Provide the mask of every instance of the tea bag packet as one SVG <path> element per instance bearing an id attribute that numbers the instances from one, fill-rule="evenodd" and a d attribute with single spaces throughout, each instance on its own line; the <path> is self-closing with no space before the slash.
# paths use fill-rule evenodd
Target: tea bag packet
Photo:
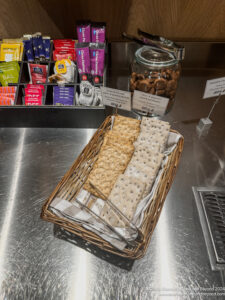
<path id="1" fill-rule="evenodd" d="M 80 25 L 78 22 L 77 29 L 77 33 L 78 43 L 90 43 L 91 41 L 91 25 L 88 21 L 87 23 L 85 22 L 80 22 Z"/>
<path id="2" fill-rule="evenodd" d="M 91 83 L 91 72 L 90 57 L 89 44 L 87 43 L 77 43 L 75 46 L 76 55 L 77 61 L 77 65 L 79 74 L 81 81 L 90 81 Z"/>
<path id="3" fill-rule="evenodd" d="M 28 66 L 30 78 L 30 83 L 35 84 L 37 84 L 46 83 L 47 77 L 48 65 L 40 64 L 33 64 L 29 63 Z"/>
<path id="4" fill-rule="evenodd" d="M 91 30 L 91 39 L 92 43 L 105 43 L 106 29 L 105 23 L 94 23 L 93 25 L 92 23 Z"/>
<path id="5" fill-rule="evenodd" d="M 21 58 L 21 43 L 13 43 L 15 44 L 9 43 L 1 43 L 1 52 L 0 50 L 1 55 L 0 60 L 3 61 L 7 61 L 5 62 L 12 61 L 19 61 Z"/>
<path id="6" fill-rule="evenodd" d="M 94 95 L 93 105 L 96 106 L 102 106 L 103 104 L 103 102 L 101 90 L 99 87 L 94 87 L 94 93 L 95 97 Z"/>
<path id="7" fill-rule="evenodd" d="M 78 99 L 78 103 L 79 105 L 90 106 L 94 104 L 95 92 L 94 86 L 88 81 L 82 81 L 80 85 L 80 94 Z"/>
<path id="8" fill-rule="evenodd" d="M 49 36 L 44 36 L 43 39 L 43 46 L 45 58 L 47 60 L 51 59 L 50 58 L 50 52 L 51 44 L 51 40 Z"/>
<path id="9" fill-rule="evenodd" d="M 62 59 L 64 60 L 56 61 L 54 69 L 54 73 L 57 75 L 59 75 L 59 79 L 56 81 L 60 84 L 73 83 L 75 79 L 75 72 L 76 68 L 75 63 L 68 59 Z"/>
<path id="10" fill-rule="evenodd" d="M 45 89 L 44 85 L 36 84 L 27 84 L 26 88 L 24 90 L 25 98 L 24 96 L 24 101 L 25 105 L 42 105 L 43 101 L 43 97 Z"/>
<path id="11" fill-rule="evenodd" d="M 76 60 L 75 45 L 75 41 L 71 39 L 57 39 L 53 40 L 54 47 L 53 54 L 53 60 L 56 61 L 64 59 L 71 59 L 69 60 L 74 61 Z"/>
<path id="12" fill-rule="evenodd" d="M 38 33 L 33 34 L 33 46 L 38 50 L 33 52 L 38 53 L 38 59 L 39 57 L 41 61 L 42 60 L 45 58 L 45 50 L 44 48 L 42 36 L 40 32 L 36 32 Z M 35 54 L 35 58 L 37 58 L 36 56 Z"/>
<path id="13" fill-rule="evenodd" d="M 90 57 L 91 73 L 93 80 L 94 83 L 97 84 L 102 83 L 103 81 L 104 66 L 105 52 L 105 45 L 103 44 L 91 43 L 89 47 L 90 49 Z"/>
<path id="14" fill-rule="evenodd" d="M 32 35 L 24 35 L 23 37 L 23 41 L 26 57 L 27 61 L 30 62 L 34 62 L 33 43 L 32 45 Z"/>
<path id="15" fill-rule="evenodd" d="M 41 32 L 37 32 L 33 34 L 24 34 L 23 37 L 23 42 L 25 50 L 25 58 L 26 58 L 28 62 L 42 62 L 50 60 L 50 56 L 51 40 L 49 36 L 43 36 L 43 38 Z"/>
<path id="16" fill-rule="evenodd" d="M 12 86 L 13 87 L 2 87 L 1 85 L 0 90 L 0 106 L 9 106 L 14 105 L 16 92 L 16 87 Z"/>
<path id="17" fill-rule="evenodd" d="M 17 83 L 19 79 L 20 66 L 19 65 L 17 61 L 10 61 L 8 62 L 1 62 L 0 65 L 0 82 L 2 86 L 8 86 L 8 84 L 13 83 Z"/>
<path id="18" fill-rule="evenodd" d="M 74 87 L 68 87 L 54 86 L 53 89 L 53 104 L 56 105 L 69 105 L 69 106 L 73 105 L 74 99 Z"/>

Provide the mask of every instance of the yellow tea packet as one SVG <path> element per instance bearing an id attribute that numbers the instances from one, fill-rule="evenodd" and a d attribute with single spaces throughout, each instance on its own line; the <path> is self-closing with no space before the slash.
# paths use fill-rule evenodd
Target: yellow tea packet
<path id="1" fill-rule="evenodd" d="M 1 61 L 19 61 L 21 56 L 21 44 L 1 43 Z"/>

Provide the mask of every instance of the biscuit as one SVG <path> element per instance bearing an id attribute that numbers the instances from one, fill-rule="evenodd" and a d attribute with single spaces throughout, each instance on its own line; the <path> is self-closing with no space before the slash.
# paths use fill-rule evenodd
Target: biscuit
<path id="1" fill-rule="evenodd" d="M 160 149 L 161 152 L 163 152 L 165 148 L 168 137 L 169 136 L 163 136 L 156 133 L 157 134 L 150 135 L 150 134 L 145 132 L 141 132 L 134 144 L 135 146 L 135 147 L 141 144 L 144 145 L 158 145 Z"/>
<path id="2" fill-rule="evenodd" d="M 106 145 L 109 146 L 115 147 L 121 151 L 127 154 L 131 154 L 132 155 L 134 151 L 134 147 L 132 142 L 128 139 L 122 139 L 120 136 L 120 135 L 110 131 L 111 133 L 106 135 L 104 138 L 104 141 L 102 147 L 103 150 Z"/>
<path id="3" fill-rule="evenodd" d="M 93 170 L 92 170 L 88 177 L 88 178 L 83 187 L 84 189 L 88 191 L 92 194 L 98 197 L 103 197 L 102 194 L 106 197 L 108 198 L 109 195 L 118 177 L 122 172 L 118 170 L 114 169 L 114 170 L 102 168 L 97 168 Z M 93 188 L 91 184 L 92 184 L 98 189 Z M 101 193 L 97 192 L 100 191 Z"/>
<path id="4" fill-rule="evenodd" d="M 145 183 L 140 180 L 139 179 L 130 177 L 123 174 L 118 177 L 118 178 L 109 196 L 109 200 L 131 221 L 136 210 L 136 208 L 138 204 L 141 199 L 145 189 Z M 101 216 L 110 223 L 110 225 L 114 226 L 118 226 L 119 221 L 120 217 L 118 215 L 117 223 L 115 224 L 115 220 L 111 220 L 110 221 L 108 216 L 106 215 L 111 216 L 112 208 L 108 211 L 106 209 L 102 211 L 100 216 Z"/>
<path id="5" fill-rule="evenodd" d="M 155 177 L 157 173 L 162 161 L 163 157 L 164 156 L 160 153 L 154 153 L 151 155 L 145 155 L 135 152 L 131 160 L 130 161 L 129 166 L 133 166 L 142 168 L 143 169 L 147 167 L 148 169 L 149 167 L 149 172 L 152 171 Z"/>
<path id="6" fill-rule="evenodd" d="M 142 168 L 139 166 L 128 165 L 128 166 L 124 174 L 130 177 L 136 178 L 140 180 L 146 184 L 145 190 L 143 194 L 143 198 L 144 197 L 148 195 L 151 189 L 152 185 L 155 180 L 155 173 L 153 170 L 149 170 L 149 168 L 148 167 Z"/>
<path id="7" fill-rule="evenodd" d="M 122 124 L 128 127 L 131 125 L 131 126 L 135 126 L 139 128 L 140 126 L 141 121 L 133 118 L 125 117 L 120 115 L 116 115 L 114 121 L 114 126 L 119 125 L 117 124 Z"/>
<path id="8" fill-rule="evenodd" d="M 119 174 L 122 174 L 126 168 L 129 161 L 133 153 L 128 154 L 113 146 L 114 147 L 106 145 L 100 150 L 97 161 L 95 162 L 94 166 L 89 175 L 84 185 L 84 189 L 85 189 L 96 196 L 102 196 L 90 185 L 90 181 L 104 196 L 108 197 L 113 186 Z"/>
<path id="9" fill-rule="evenodd" d="M 141 123 L 141 131 L 146 131 L 154 129 L 160 130 L 164 130 L 169 132 L 170 128 L 170 124 L 167 122 L 156 119 L 149 118 L 145 117 L 143 117 Z"/>
<path id="10" fill-rule="evenodd" d="M 156 152 L 160 152 L 160 148 L 161 148 L 160 144 L 156 143 L 147 144 L 145 143 L 135 143 L 137 142 L 134 143 L 135 147 L 135 151 L 141 149 L 148 149 L 149 151 Z"/>

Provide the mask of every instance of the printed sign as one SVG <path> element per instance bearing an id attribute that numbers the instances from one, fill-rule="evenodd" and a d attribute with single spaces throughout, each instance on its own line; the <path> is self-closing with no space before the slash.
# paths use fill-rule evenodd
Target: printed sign
<path id="1" fill-rule="evenodd" d="M 211 80 L 207 80 L 205 89 L 203 98 L 206 99 L 204 98 L 216 97 L 220 95 L 220 94 L 223 95 L 225 94 L 225 77 L 220 77 L 222 78 L 219 78 Z"/>
<path id="2" fill-rule="evenodd" d="M 117 107 L 117 108 L 130 111 L 131 109 L 131 93 L 129 92 L 116 89 L 109 88 L 105 87 L 101 87 L 103 102 L 105 105 L 113 107 Z"/>
<path id="3" fill-rule="evenodd" d="M 141 111 L 158 115 L 164 115 L 165 112 L 168 104 L 169 99 L 167 98 L 142 92 L 137 90 L 134 91 L 133 100 L 133 109 L 135 109 Z"/>

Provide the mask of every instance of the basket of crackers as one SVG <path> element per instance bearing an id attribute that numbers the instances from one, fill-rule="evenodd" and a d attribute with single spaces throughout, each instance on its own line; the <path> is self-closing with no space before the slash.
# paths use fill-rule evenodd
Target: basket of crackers
<path id="1" fill-rule="evenodd" d="M 155 227 L 159 218 L 165 199 L 173 180 L 183 148 L 183 138 L 181 134 L 171 129 L 169 123 L 153 118 L 143 117 L 139 120 L 122 116 L 116 115 L 108 116 L 59 183 L 43 206 L 41 216 L 45 220 L 52 222 L 106 251 L 126 258 L 135 259 L 141 258 L 145 253 Z"/>

